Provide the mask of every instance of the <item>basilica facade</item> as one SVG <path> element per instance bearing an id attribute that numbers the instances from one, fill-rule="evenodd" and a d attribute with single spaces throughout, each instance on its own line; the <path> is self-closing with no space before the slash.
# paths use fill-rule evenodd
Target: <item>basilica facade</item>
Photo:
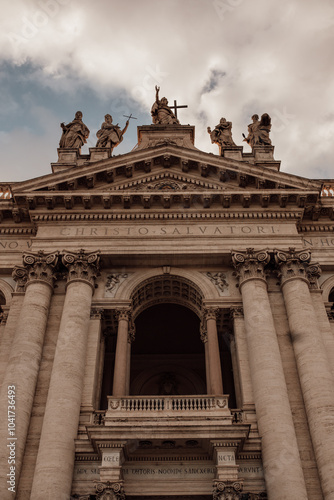
<path id="1" fill-rule="evenodd" d="M 27 181 L 1 185 L 0 274 L 1 323 L 0 327 L 1 427 L 1 498 L 25 500 L 141 500 L 145 499 L 244 500 L 334 500 L 334 223 L 334 192 L 330 181 L 312 180 L 280 172 L 280 162 L 274 159 L 274 146 L 264 142 L 252 145 L 252 153 L 243 153 L 243 148 L 209 133 L 219 147 L 219 154 L 206 153 L 195 148 L 194 127 L 156 120 L 152 125 L 138 126 L 138 145 L 131 153 L 113 156 L 106 125 L 100 132 L 105 147 L 90 148 L 89 156 L 81 154 L 77 143 L 66 143 L 72 128 L 64 125 L 62 143 L 50 174 Z"/>

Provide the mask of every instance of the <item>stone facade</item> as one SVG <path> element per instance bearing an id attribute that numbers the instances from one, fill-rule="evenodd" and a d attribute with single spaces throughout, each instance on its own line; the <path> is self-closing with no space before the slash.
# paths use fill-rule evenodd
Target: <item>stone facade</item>
<path id="1" fill-rule="evenodd" d="M 334 291 L 333 184 L 280 172 L 271 145 L 254 146 L 252 153 L 243 153 L 242 147 L 226 148 L 217 155 L 201 152 L 194 145 L 194 127 L 172 124 L 138 127 L 139 147 L 124 155 L 113 156 L 108 148 L 92 148 L 88 157 L 76 149 L 61 148 L 51 174 L 36 179 L 0 186 L 0 285 L 1 469 L 0 498 L 26 500 L 76 499 L 121 500 L 147 499 L 284 500 L 330 500 L 334 498 Z"/>

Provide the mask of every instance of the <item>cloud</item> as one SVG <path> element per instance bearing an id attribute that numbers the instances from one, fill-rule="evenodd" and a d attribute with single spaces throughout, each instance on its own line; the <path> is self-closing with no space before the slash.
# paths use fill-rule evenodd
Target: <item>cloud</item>
<path id="1" fill-rule="evenodd" d="M 280 1 L 268 0 L 221 0 L 209 2 L 203 0 L 117 1 L 40 0 L 36 1 L 18 0 L 2 7 L 0 52 L 2 60 L 13 66 L 34 68 L 29 73 L 22 71 L 22 84 L 27 95 L 32 84 L 49 93 L 49 103 L 42 102 L 46 111 L 57 120 L 55 127 L 59 127 L 58 107 L 61 100 L 72 106 L 69 117 L 64 116 L 61 121 L 70 120 L 80 104 L 91 129 L 99 127 L 103 115 L 101 103 L 109 106 L 104 112 L 111 112 L 119 122 L 124 114 L 134 112 L 147 122 L 138 121 L 138 125 L 150 122 L 150 109 L 154 99 L 154 87 L 157 83 L 170 101 L 177 99 L 180 104 L 188 104 L 188 108 L 179 112 L 181 123 L 196 124 L 197 148 L 217 153 L 217 147 L 212 145 L 206 131 L 206 125 L 214 126 L 223 115 L 233 123 L 234 141 L 240 146 L 252 114 L 268 112 L 273 118 L 272 138 L 276 148 L 276 157 L 282 160 L 282 169 L 300 175 L 316 177 L 320 171 L 330 177 L 332 173 L 334 106 L 332 53 L 334 14 L 331 0 L 315 3 L 311 0 Z M 15 93 L 5 99 L 9 103 L 8 114 L 14 113 Z M 81 97 L 88 89 L 90 102 L 82 103 Z M 31 133 L 29 141 L 38 145 L 39 137 Z M 18 121 L 14 134 L 24 134 Z M 136 142 L 134 127 L 128 134 Z M 56 145 L 54 140 L 49 153 L 53 156 Z M 0 129 L 5 135 L 7 131 L 4 126 Z M 3 149 L 2 158 L 8 154 Z M 38 100 L 31 107 L 39 105 Z"/>

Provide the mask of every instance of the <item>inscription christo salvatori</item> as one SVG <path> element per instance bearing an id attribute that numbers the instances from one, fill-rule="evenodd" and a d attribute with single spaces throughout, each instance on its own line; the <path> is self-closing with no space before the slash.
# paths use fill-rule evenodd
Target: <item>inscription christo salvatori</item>
<path id="1" fill-rule="evenodd" d="M 175 224 L 161 225 L 155 225 L 113 225 L 93 227 L 89 226 L 80 226 L 64 227 L 60 228 L 60 236 L 65 237 L 112 237 L 116 238 L 129 237 L 172 237 L 201 236 L 205 237 L 210 236 L 241 236 L 245 237 L 248 235 L 265 235 L 280 234 L 282 227 L 281 225 L 258 225 L 252 224 L 248 225 L 238 224 L 196 225 L 179 225 Z"/>

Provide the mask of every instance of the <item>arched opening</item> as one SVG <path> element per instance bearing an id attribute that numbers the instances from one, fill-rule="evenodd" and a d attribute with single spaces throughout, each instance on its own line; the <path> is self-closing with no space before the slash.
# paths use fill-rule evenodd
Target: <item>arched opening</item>
<path id="1" fill-rule="evenodd" d="M 205 370 L 205 360 L 204 345 L 200 338 L 200 321 L 197 315 L 191 310 L 183 305 L 167 303 L 162 303 L 150 307 L 141 312 L 136 319 L 135 323 L 136 329 L 136 340 L 132 343 L 130 389 L 130 395 L 173 395 L 186 394 L 190 395 L 206 393 Z"/>
<path id="2" fill-rule="evenodd" d="M 6 305 L 6 300 L 5 296 L 1 290 L 0 293 L 0 306 L 5 305 Z"/>
<path id="3" fill-rule="evenodd" d="M 129 344 L 127 358 L 121 366 L 122 378 L 128 382 L 124 395 L 137 396 L 178 395 L 203 395 L 208 393 L 207 386 L 210 358 L 203 319 L 203 297 L 201 291 L 189 280 L 176 276 L 167 274 L 148 279 L 136 287 L 131 296 L 132 301 L 130 327 L 135 326 L 135 339 Z M 236 408 L 234 381 L 230 345 L 231 320 L 228 309 L 221 309 L 217 318 L 217 328 L 219 356 L 218 361 L 222 375 L 224 394 L 229 394 L 229 407 Z M 100 408 L 104 410 L 107 406 L 107 397 L 112 395 L 118 328 L 117 314 L 109 309 L 104 316 L 105 348 L 104 369 Z"/>

